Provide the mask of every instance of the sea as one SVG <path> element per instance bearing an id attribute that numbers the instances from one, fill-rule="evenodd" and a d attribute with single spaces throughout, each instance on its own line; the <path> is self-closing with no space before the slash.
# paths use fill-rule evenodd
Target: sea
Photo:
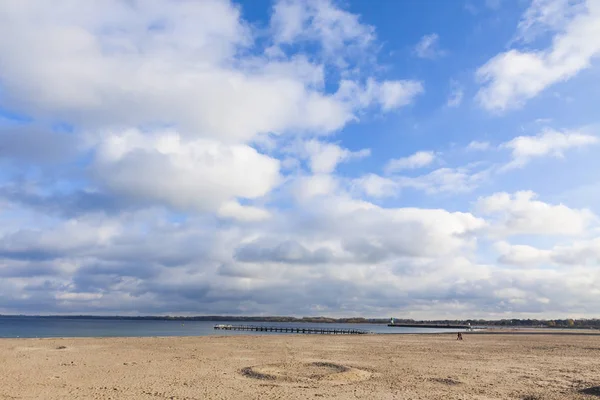
<path id="1" fill-rule="evenodd" d="M 17 317 L 0 317 L 0 338 L 45 338 L 68 337 L 159 337 L 182 336 L 223 336 L 246 335 L 279 335 L 287 333 L 270 332 L 215 330 L 213 326 L 220 324 L 291 327 L 312 328 L 358 329 L 378 334 L 401 334 L 455 332 L 460 330 L 421 328 L 389 327 L 385 324 L 353 324 L 331 323 L 294 323 L 272 322 L 208 321 L 145 320 L 109 319 L 78 319 L 54 317 L 50 318 L 21 316 Z"/>

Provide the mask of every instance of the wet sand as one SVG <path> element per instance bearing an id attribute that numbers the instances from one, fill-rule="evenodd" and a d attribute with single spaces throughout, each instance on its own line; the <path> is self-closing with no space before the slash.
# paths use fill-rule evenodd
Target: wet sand
<path id="1" fill-rule="evenodd" d="M 484 335 L 464 334 L 465 341 L 455 341 L 455 335 L 377 335 L 355 336 L 301 335 L 160 338 L 0 339 L 0 399 L 357 399 L 515 399 L 524 400 L 573 399 L 600 399 L 600 337 L 579 335 Z"/>

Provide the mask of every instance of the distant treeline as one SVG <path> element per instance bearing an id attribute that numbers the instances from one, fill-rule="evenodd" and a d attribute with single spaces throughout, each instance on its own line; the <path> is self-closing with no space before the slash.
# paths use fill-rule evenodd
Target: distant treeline
<path id="1" fill-rule="evenodd" d="M 457 324 L 469 324 L 472 326 L 487 326 L 510 327 L 532 327 L 555 328 L 591 328 L 600 329 L 600 319 L 555 319 L 549 320 L 527 319 L 510 319 L 492 320 L 478 319 L 456 320 L 444 320 L 422 321 L 418 321 L 410 319 L 394 319 L 394 323 L 425 323 L 448 324 L 452 325 Z"/>
<path id="2" fill-rule="evenodd" d="M 74 319 L 121 320 L 164 320 L 187 321 L 205 321 L 256 322 L 323 323 L 352 323 L 375 324 L 386 324 L 390 322 L 390 318 L 364 318 L 360 317 L 340 318 L 318 317 L 304 317 L 300 318 L 280 316 L 104 316 L 70 315 L 33 316 L 15 315 L 0 315 L 5 318 L 25 318 L 23 317 Z M 538 327 L 561 328 L 591 328 L 600 329 L 600 319 L 557 319 L 549 320 L 527 319 L 510 319 L 492 320 L 478 319 L 456 320 L 419 320 L 394 318 L 394 323 L 419 324 L 417 323 L 438 324 L 485 326 L 514 327 Z"/>

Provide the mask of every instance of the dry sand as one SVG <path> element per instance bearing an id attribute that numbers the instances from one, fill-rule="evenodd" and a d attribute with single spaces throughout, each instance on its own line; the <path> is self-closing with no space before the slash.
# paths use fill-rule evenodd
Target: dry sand
<path id="1" fill-rule="evenodd" d="M 385 335 L 345 336 L 301 335 L 169 338 L 41 339 L 0 339 L 0 399 L 357 399 L 545 399 L 600 399 L 600 336 L 500 335 L 466 335 L 463 342 L 456 341 L 454 335 Z"/>

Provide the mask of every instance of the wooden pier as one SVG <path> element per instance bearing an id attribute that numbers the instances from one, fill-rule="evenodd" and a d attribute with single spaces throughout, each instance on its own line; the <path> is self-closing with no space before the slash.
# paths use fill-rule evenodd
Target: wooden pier
<path id="1" fill-rule="evenodd" d="M 366 334 L 370 333 L 368 331 L 355 329 L 334 328 L 300 327 L 269 326 L 243 325 L 225 325 L 221 324 L 214 326 L 214 329 L 219 330 L 255 331 L 260 332 L 271 332 L 290 333 L 313 334 L 344 334 L 349 335 Z"/>

